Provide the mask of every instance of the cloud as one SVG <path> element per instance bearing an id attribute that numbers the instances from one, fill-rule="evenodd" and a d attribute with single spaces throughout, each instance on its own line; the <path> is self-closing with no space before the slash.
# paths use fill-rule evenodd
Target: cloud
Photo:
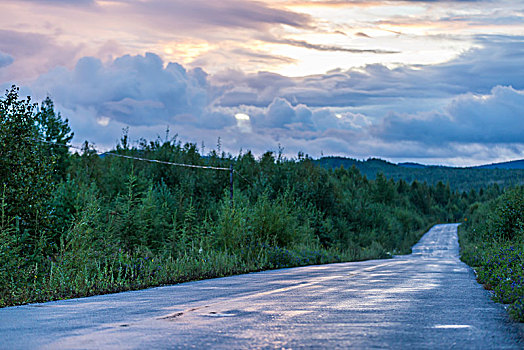
<path id="1" fill-rule="evenodd" d="M 377 156 L 399 161 L 413 159 L 428 163 L 467 165 L 491 161 L 521 158 L 524 150 L 524 122 L 522 114 L 524 83 L 524 75 L 519 67 L 524 54 L 523 37 L 493 36 L 478 36 L 476 40 L 477 47 L 448 62 L 436 65 L 389 68 L 378 64 L 350 70 L 334 70 L 325 74 L 293 78 L 270 73 L 243 74 L 237 71 L 228 71 L 210 77 L 215 106 L 222 106 L 232 111 L 240 110 L 250 115 L 254 133 L 284 145 L 288 150 L 301 148 L 318 157 L 321 149 L 325 153 L 357 157 Z M 297 106 L 309 112 L 311 123 L 297 123 Z"/>
<path id="2" fill-rule="evenodd" d="M 269 65 L 275 66 L 293 63 L 293 59 L 282 55 L 273 55 L 255 43 L 253 37 L 257 34 L 276 30 L 289 31 L 315 30 L 315 21 L 312 16 L 288 9 L 281 5 L 262 1 L 230 0 L 217 1 L 197 0 L 114 0 L 110 1 L 78 0 L 69 1 L 63 0 L 6 0 L 5 11 L 0 11 L 0 20 L 4 25 L 0 31 L 0 51 L 9 53 L 16 62 L 0 75 L 0 83 L 9 81 L 26 82 L 57 66 L 64 66 L 71 68 L 78 59 L 84 56 L 98 57 L 106 61 L 124 53 L 141 54 L 149 51 L 186 64 L 193 60 L 197 61 L 192 67 L 201 66 L 200 63 L 212 66 L 216 60 L 217 67 L 249 65 L 253 72 Z M 213 70 L 206 66 L 207 71 Z"/>
<path id="3" fill-rule="evenodd" d="M 524 36 L 498 36 L 494 35 L 486 36 L 476 36 L 476 44 L 482 47 L 470 50 L 452 61 L 427 69 L 427 79 L 438 81 L 441 84 L 447 86 L 447 91 L 454 93 L 464 93 L 469 91 L 479 93 L 488 93 L 494 85 L 510 85 L 518 89 L 524 88 L 524 72 L 518 68 L 522 57 L 524 57 Z"/>
<path id="4" fill-rule="evenodd" d="M 156 55 L 149 53 L 143 56 L 124 55 L 105 65 L 97 58 L 85 57 L 79 60 L 74 69 L 57 68 L 40 77 L 33 86 L 37 95 L 41 96 L 47 93 L 61 105 L 70 110 L 82 109 L 91 113 L 96 120 L 115 121 L 133 126 L 165 125 L 170 123 L 183 124 L 194 124 L 204 128 L 220 128 L 234 123 L 233 119 L 207 112 L 208 99 L 207 86 L 207 74 L 200 69 L 187 70 L 179 64 L 170 63 L 165 66 L 160 58 Z"/>
<path id="5" fill-rule="evenodd" d="M 490 38 L 481 37 L 477 40 L 485 46 L 465 53 L 454 60 L 434 66 L 388 68 L 382 65 L 369 65 L 360 69 L 330 71 L 326 74 L 294 78 L 268 72 L 250 74 L 230 69 L 210 76 L 200 68 L 188 69 L 179 64 L 163 62 L 158 55 L 126 55 L 105 63 L 97 58 L 84 57 L 72 68 L 59 67 L 42 76 L 32 85 L 33 91 L 40 98 L 49 93 L 64 116 L 68 117 L 78 140 L 86 139 L 111 146 L 123 127 L 131 126 L 131 133 L 137 137 L 153 138 L 164 131 L 167 125 L 183 139 L 214 145 L 217 137 L 222 137 L 224 149 L 234 152 L 240 149 L 252 149 L 256 154 L 283 144 L 288 156 L 301 150 L 318 157 L 322 153 L 364 158 L 375 156 L 395 160 L 417 159 L 421 161 L 468 164 L 497 159 L 496 151 L 504 157 L 519 157 L 524 149 L 521 107 L 524 103 L 524 79 L 519 67 L 522 48 L 518 43 L 523 39 L 502 37 Z"/>
<path id="6" fill-rule="evenodd" d="M 287 100 L 283 98 L 275 98 L 267 107 L 258 107 L 251 105 L 244 105 L 236 107 L 218 107 L 215 109 L 227 115 L 240 113 L 249 116 L 249 125 L 250 129 L 257 133 L 281 137 L 290 136 L 296 139 L 313 140 L 326 133 L 337 134 L 334 130 L 353 133 L 358 132 L 367 132 L 367 128 L 370 124 L 366 116 L 362 114 L 347 112 L 338 112 L 334 111 L 329 108 L 311 108 L 303 104 L 293 105 Z M 348 136 L 344 133 L 344 137 Z"/>
<path id="7" fill-rule="evenodd" d="M 367 38 L 372 38 L 369 35 L 363 32 L 359 32 L 355 33 L 355 37 L 356 36 Z"/>
<path id="8" fill-rule="evenodd" d="M 0 51 L 0 68 L 8 66 L 13 63 L 14 60 L 13 59 L 11 56 Z"/>
<path id="9" fill-rule="evenodd" d="M 385 54 L 391 54 L 400 53 L 397 51 L 386 50 L 376 49 L 365 49 L 351 48 L 333 45 L 317 44 L 310 43 L 306 41 L 302 40 L 291 39 L 281 38 L 272 38 L 268 36 L 259 37 L 267 42 L 283 44 L 321 51 L 339 52 L 354 53 L 362 53 Z"/>
<path id="10" fill-rule="evenodd" d="M 288 101 L 282 98 L 275 98 L 266 108 L 260 109 L 257 112 L 251 111 L 253 116 L 252 120 L 255 127 L 276 128 L 310 130 L 314 128 L 312 117 L 313 113 L 307 106 L 303 105 L 292 106 Z"/>
<path id="11" fill-rule="evenodd" d="M 246 104 L 266 107 L 275 97 L 282 97 L 295 104 L 302 104 L 312 107 L 353 107 L 374 105 L 380 106 L 398 102 L 399 108 L 409 108 L 410 104 L 404 102 L 408 99 L 420 100 L 425 99 L 448 99 L 460 94 L 471 92 L 479 94 L 489 93 L 495 85 L 512 86 L 517 89 L 524 89 L 524 72 L 521 68 L 524 51 L 524 37 L 492 36 L 478 36 L 475 41 L 478 47 L 467 51 L 451 61 L 436 65 L 402 66 L 390 68 L 380 64 L 373 64 L 350 70 L 335 70 L 319 75 L 292 78 L 270 73 L 240 74 L 236 71 L 227 71 L 210 78 L 221 91 L 216 103 L 222 106 L 232 106 Z"/>
<path id="12" fill-rule="evenodd" d="M 385 118 L 380 125 L 374 132 L 376 136 L 384 140 L 393 141 L 412 141 L 424 144 L 461 143 L 500 144 L 523 143 L 524 127 L 524 116 L 521 109 L 524 104 L 524 90 L 516 90 L 511 87 L 495 86 L 488 95 L 464 94 L 453 99 L 443 112 L 436 112 L 413 115 L 406 115 L 392 114 Z"/>
<path id="13" fill-rule="evenodd" d="M 92 5 L 96 3 L 96 1 L 94 0 L 20 0 L 18 1 L 27 2 L 31 2 L 41 4 L 47 4 L 59 6 L 66 6 L 73 5 L 71 6 L 84 5 Z"/>
<path id="14" fill-rule="evenodd" d="M 83 45 L 69 43 L 61 44 L 57 43 L 52 36 L 35 33 L 0 29 L 0 51 L 4 52 L 8 52 L 13 59 L 12 63 L 7 70 L 0 75 L 0 81 L 3 82 L 16 80 L 19 82 L 39 75 L 58 65 L 67 65 L 75 61 L 78 54 Z"/>
<path id="15" fill-rule="evenodd" d="M 272 61 L 277 63 L 279 62 L 288 64 L 297 62 L 296 60 L 288 57 L 277 55 L 271 54 L 267 52 L 254 51 L 244 48 L 239 47 L 232 50 L 231 49 L 231 53 L 241 56 L 245 56 L 249 57 L 249 59 L 257 61 L 258 60 L 263 63 L 267 63 Z"/>
<path id="16" fill-rule="evenodd" d="M 243 47 L 231 44 L 232 45 L 223 45 L 216 49 L 211 50 L 202 54 L 190 63 L 190 67 L 205 67 L 214 71 L 223 71 L 225 66 L 232 66 L 231 62 L 234 62 L 234 66 L 241 66 L 244 70 L 257 71 L 267 68 L 268 63 L 269 64 L 275 67 L 296 63 L 296 60 L 285 56 L 272 54 L 269 52 Z"/>
<path id="17" fill-rule="evenodd" d="M 313 19 L 307 15 L 284 9 L 274 8 L 260 1 L 228 0 L 218 1 L 196 0 L 189 1 L 183 0 L 153 0 L 145 2 L 144 1 L 122 1 L 122 12 L 135 16 L 139 12 L 140 18 L 164 29 L 173 28 L 181 28 L 185 29 L 218 27 L 229 28 L 239 28 L 259 30 L 275 25 L 282 25 L 299 28 L 311 28 Z"/>

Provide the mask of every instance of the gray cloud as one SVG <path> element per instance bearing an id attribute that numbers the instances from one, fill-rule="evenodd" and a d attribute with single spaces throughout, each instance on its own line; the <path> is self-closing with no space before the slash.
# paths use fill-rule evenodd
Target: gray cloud
<path id="1" fill-rule="evenodd" d="M 204 66 L 208 69 L 219 71 L 223 70 L 225 62 L 235 62 L 235 64 L 251 70 L 259 70 L 261 66 L 266 68 L 267 64 L 278 65 L 285 65 L 297 62 L 292 58 L 280 55 L 275 55 L 265 51 L 262 51 L 245 48 L 239 46 L 227 47 L 221 46 L 220 48 L 208 51 L 202 54 L 197 58 L 191 62 L 190 67 L 200 67 Z"/>
<path id="2" fill-rule="evenodd" d="M 45 35 L 34 33 L 29 33 L 12 30 L 0 30 L 0 48 L 5 52 L 9 52 L 14 55 L 33 55 L 41 52 L 46 46 L 50 44 L 50 38 Z"/>
<path id="3" fill-rule="evenodd" d="M 13 63 L 14 60 L 13 59 L 11 56 L 0 51 L 0 68 L 5 67 Z"/>
<path id="4" fill-rule="evenodd" d="M 150 125 L 165 125 L 169 123 L 194 124 L 204 128 L 220 128 L 233 123 L 232 117 L 228 120 L 222 116 L 218 119 L 203 118 L 208 104 L 207 85 L 207 75 L 200 69 L 187 70 L 179 64 L 170 63 L 164 68 L 163 62 L 158 56 L 149 53 L 144 56 L 123 56 L 108 64 L 104 64 L 96 58 L 88 57 L 80 59 L 73 70 L 58 68 L 40 77 L 34 84 L 34 90 L 39 96 L 48 93 L 61 105 L 73 111 L 80 108 L 92 111 L 92 117 L 106 124 L 110 121 L 116 121 L 133 126 Z"/>
<path id="5" fill-rule="evenodd" d="M 375 156 L 398 160 L 415 159 L 428 163 L 477 164 L 489 159 L 508 159 L 521 157 L 524 149 L 522 111 L 522 91 L 524 87 L 524 74 L 520 68 L 524 50 L 524 37 L 490 36 L 479 36 L 476 40 L 481 47 L 468 51 L 446 63 L 428 66 L 403 66 L 393 69 L 380 65 L 370 65 L 357 70 L 335 70 L 322 75 L 293 78 L 268 73 L 246 74 L 230 71 L 211 77 L 215 104 L 235 110 L 239 108 L 251 115 L 255 132 L 294 149 L 300 145 L 316 156 L 320 152 L 364 157 Z M 293 122 L 297 105 L 311 112 L 311 122 L 306 129 Z M 279 113 L 269 113 L 269 106 L 278 107 Z M 334 106 L 340 110 L 339 118 L 335 117 Z"/>
<path id="6" fill-rule="evenodd" d="M 263 63 L 271 62 L 290 63 L 294 63 L 295 61 L 294 59 L 287 57 L 278 55 L 274 55 L 269 53 L 263 52 L 253 51 L 243 48 L 236 48 L 232 50 L 231 49 L 231 53 L 241 56 L 246 56 L 255 61 L 259 61 Z"/>
<path id="7" fill-rule="evenodd" d="M 268 72 L 248 74 L 233 69 L 210 76 L 198 68 L 189 70 L 176 63 L 165 64 L 158 56 L 151 54 L 143 56 L 122 56 L 109 63 L 88 57 L 81 59 L 73 69 L 57 68 L 41 76 L 32 86 L 39 97 L 49 92 L 57 105 L 62 107 L 78 137 L 106 143 L 110 134 L 116 140 L 122 127 L 129 125 L 137 137 L 150 137 L 163 132 L 167 124 L 184 139 L 211 144 L 220 136 L 226 149 L 234 152 L 241 148 L 262 152 L 281 143 L 289 154 L 301 150 L 318 157 L 320 152 L 363 158 L 374 156 L 396 160 L 417 159 L 428 162 L 479 162 L 497 157 L 519 157 L 524 149 L 524 122 L 521 111 L 524 104 L 524 76 L 519 68 L 522 55 L 521 37 L 480 37 L 483 48 L 470 51 L 447 63 L 431 66 L 387 68 L 381 65 L 369 65 L 360 70 L 334 70 L 323 75 L 292 78 Z M 248 114 L 250 119 L 234 119 L 237 113 Z"/>
<path id="8" fill-rule="evenodd" d="M 260 38 L 268 42 L 275 43 L 283 44 L 311 49 L 319 51 L 343 52 L 352 53 L 363 53 L 386 54 L 391 54 L 398 53 L 398 51 L 394 51 L 377 49 L 365 49 L 351 48 L 339 46 L 319 44 L 315 44 L 302 40 L 289 39 L 281 38 L 272 38 L 268 36 L 265 36 Z"/>
<path id="9" fill-rule="evenodd" d="M 273 25 L 285 25 L 293 27 L 310 28 L 313 20 L 310 16 L 283 9 L 272 8 L 262 2 L 255 1 L 235 0 L 212 1 L 202 0 L 154 0 L 146 2 L 134 0 L 121 2 L 129 7 L 123 11 L 130 14 L 140 13 L 140 18 L 149 20 L 153 24 L 161 26 L 164 30 L 168 28 L 181 28 L 188 29 L 201 27 L 205 28 L 214 27 L 260 29 Z"/>
<path id="10" fill-rule="evenodd" d="M 358 32 L 354 35 L 356 36 L 368 38 L 372 38 L 369 35 L 363 32 Z"/>
<path id="11" fill-rule="evenodd" d="M 307 106 L 303 105 L 292 106 L 288 101 L 282 98 L 276 98 L 265 108 L 256 110 L 255 108 L 250 111 L 254 127 L 273 128 L 296 129 L 304 130 L 313 130 L 314 128 L 312 117 L 313 113 Z"/>
<path id="12" fill-rule="evenodd" d="M 374 134 L 381 139 L 392 141 L 413 141 L 428 144 L 451 143 L 479 143 L 484 144 L 503 143 L 524 143 L 524 116 L 521 111 L 524 104 L 524 90 L 516 90 L 511 87 L 496 86 L 488 95 L 465 94 L 454 98 L 442 112 L 435 112 L 416 115 L 408 115 L 392 114 L 386 117 L 378 127 L 374 130 Z"/>
<path id="13" fill-rule="evenodd" d="M 359 69 L 331 71 L 325 74 L 295 78 L 263 73 L 238 75 L 236 71 L 223 72 L 219 77 L 211 77 L 220 93 L 215 103 L 225 106 L 248 104 L 259 106 L 266 106 L 277 97 L 282 97 L 295 104 L 303 104 L 316 107 L 337 107 L 381 105 L 402 99 L 433 99 L 451 98 L 456 95 L 470 92 L 477 93 L 488 93 L 495 85 L 512 86 L 517 89 L 524 89 L 524 72 L 521 68 L 524 55 L 524 37 L 490 36 L 479 36 L 476 40 L 481 47 L 467 51 L 455 59 L 445 63 L 427 66 L 402 66 L 392 69 L 379 64 L 368 65 Z"/>

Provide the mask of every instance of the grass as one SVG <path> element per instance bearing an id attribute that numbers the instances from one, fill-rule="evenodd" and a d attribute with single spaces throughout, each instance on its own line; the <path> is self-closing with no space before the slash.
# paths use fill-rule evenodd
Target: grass
<path id="1" fill-rule="evenodd" d="M 218 251 L 192 251 L 183 256 L 175 258 L 170 256 L 164 257 L 141 255 L 130 255 L 119 250 L 107 258 L 84 260 L 82 256 L 64 255 L 56 261 L 48 260 L 42 263 L 17 266 L 18 278 L 9 280 L 9 288 L 2 288 L 0 296 L 0 307 L 64 299 L 119 292 L 180 283 L 189 281 L 220 277 L 264 270 L 354 260 L 355 256 L 348 253 L 338 253 L 322 249 L 311 249 L 304 247 L 297 249 L 289 249 L 267 246 L 251 252 L 230 253 Z M 252 260 L 253 252 L 258 256 Z"/>
<path id="2" fill-rule="evenodd" d="M 190 281 L 221 277 L 264 270 L 392 257 L 380 244 L 374 241 L 370 246 L 363 248 L 357 246 L 343 251 L 334 248 L 328 249 L 316 244 L 299 243 L 286 248 L 266 243 L 253 243 L 224 250 L 213 248 L 211 244 L 191 245 L 185 250 L 177 255 L 154 253 L 147 249 L 139 250 L 131 254 L 113 244 L 99 244 L 88 237 L 77 232 L 76 238 L 68 244 L 62 244 L 58 253 L 51 257 L 34 261 L 26 258 L 22 252 L 22 245 L 11 232 L 3 231 L 0 235 L 0 295 L 0 307 L 81 297 L 141 289 Z M 423 232 L 417 231 L 409 237 L 417 240 Z"/>

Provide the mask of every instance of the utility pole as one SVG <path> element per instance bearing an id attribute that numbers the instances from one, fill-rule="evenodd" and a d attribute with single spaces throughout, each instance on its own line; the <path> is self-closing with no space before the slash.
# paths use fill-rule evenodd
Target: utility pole
<path id="1" fill-rule="evenodd" d="M 233 204 L 233 172 L 234 172 L 233 168 L 233 164 L 230 164 L 230 201 L 231 207 Z"/>

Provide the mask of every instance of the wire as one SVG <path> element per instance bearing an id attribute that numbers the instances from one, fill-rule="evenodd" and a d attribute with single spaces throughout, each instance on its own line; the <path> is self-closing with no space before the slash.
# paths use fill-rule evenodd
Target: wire
<path id="1" fill-rule="evenodd" d="M 253 184 L 242 175 L 236 170 L 234 170 L 234 174 L 235 173 L 246 182 L 251 185 L 253 186 Z"/>
<path id="2" fill-rule="evenodd" d="M 82 150 L 82 148 L 81 147 L 73 146 L 74 145 L 61 144 L 54 142 L 44 140 L 40 139 L 36 139 L 34 138 L 29 140 L 34 141 L 48 144 L 52 145 L 65 147 L 70 148 L 79 149 L 77 150 Z M 99 152 L 96 153 L 99 154 Z"/>
<path id="3" fill-rule="evenodd" d="M 110 155 L 118 157 L 137 160 L 169 165 L 192 168 L 207 169 L 226 171 L 230 171 L 232 169 L 221 167 L 206 166 L 187 164 L 181 163 L 177 163 L 145 158 L 131 156 L 110 152 L 101 153 L 99 152 L 95 152 L 99 155 L 105 154 L 106 155 Z M 71 148 L 78 149 L 82 150 L 82 148 L 71 145 L 57 143 L 40 139 L 32 139 L 35 141 L 53 145 Z M 244 177 L 237 172 L 238 175 L 243 178 Z M 247 180 L 244 178 L 245 182 Z"/>
<path id="4" fill-rule="evenodd" d="M 230 171 L 230 168 L 215 167 L 209 166 L 204 166 L 187 164 L 170 162 L 152 159 L 148 159 L 144 158 L 130 156 L 109 152 L 107 152 L 103 154 L 105 154 L 124 158 L 137 160 L 163 164 L 177 166 L 193 168 L 207 169 L 220 170 L 225 170 Z"/>

